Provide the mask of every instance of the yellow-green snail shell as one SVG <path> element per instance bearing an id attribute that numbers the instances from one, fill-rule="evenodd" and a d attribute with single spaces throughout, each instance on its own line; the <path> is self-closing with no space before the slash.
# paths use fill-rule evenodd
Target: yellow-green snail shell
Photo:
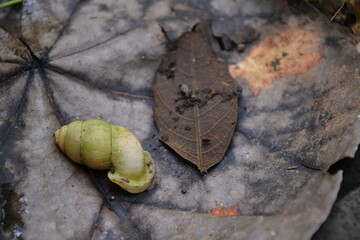
<path id="1" fill-rule="evenodd" d="M 143 151 L 141 144 L 133 134 L 125 128 L 113 125 L 101 120 L 92 119 L 84 121 L 76 121 L 62 127 L 54 133 L 56 143 L 63 152 L 71 159 L 79 164 L 83 164 L 90 168 L 101 170 L 110 170 L 107 177 L 122 188 L 131 193 L 139 193 L 145 191 L 149 186 L 154 176 L 155 169 L 153 160 L 148 152 Z"/>

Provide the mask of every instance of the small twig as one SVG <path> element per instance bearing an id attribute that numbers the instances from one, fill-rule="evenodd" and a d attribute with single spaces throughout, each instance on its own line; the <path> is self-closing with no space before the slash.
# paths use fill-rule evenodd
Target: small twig
<path id="1" fill-rule="evenodd" d="M 3 3 L 0 4 L 0 8 L 8 7 L 9 6 L 20 3 L 23 1 L 21 0 L 14 0 L 10 1 Z"/>
<path id="2" fill-rule="evenodd" d="M 286 169 L 289 170 L 294 170 L 298 168 L 298 166 L 290 166 Z"/>
<path id="3" fill-rule="evenodd" d="M 330 20 L 331 22 L 341 10 L 344 6 L 345 5 L 345 1 L 347 0 L 343 0 L 341 7 L 339 8 Z"/>

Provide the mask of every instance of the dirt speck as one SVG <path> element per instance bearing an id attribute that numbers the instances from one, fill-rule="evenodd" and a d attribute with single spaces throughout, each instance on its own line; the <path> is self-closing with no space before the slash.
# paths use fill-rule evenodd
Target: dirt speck
<path id="1" fill-rule="evenodd" d="M 129 183 L 129 179 L 125 178 L 120 179 L 122 182 Z"/>
<path id="2" fill-rule="evenodd" d="M 161 135 L 161 140 L 165 142 L 167 142 L 169 140 L 169 136 L 167 135 L 163 135 L 162 137 Z"/>

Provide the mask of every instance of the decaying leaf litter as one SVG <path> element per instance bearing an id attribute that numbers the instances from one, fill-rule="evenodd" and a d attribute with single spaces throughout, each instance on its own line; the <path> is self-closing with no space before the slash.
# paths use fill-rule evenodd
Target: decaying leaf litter
<path id="1" fill-rule="evenodd" d="M 328 23 L 317 13 L 306 7 L 294 14 L 285 1 L 242 1 L 235 3 L 212 0 L 205 7 L 199 2 L 148 1 L 145 5 L 135 0 L 120 4 L 110 1 L 104 6 L 95 1 L 60 3 L 53 1 L 47 2 L 49 8 L 42 8 L 41 1 L 24 2 L 21 37 L 40 61 L 14 54 L 29 51 L 16 37 L 9 36 L 10 41 L 0 41 L 6 50 L 1 60 L 2 76 L 11 76 L 1 87 L 3 92 L 10 92 L 14 94 L 0 96 L 3 103 L 1 125 L 9 134 L 1 140 L 2 181 L 27 200 L 20 215 L 24 225 L 14 223 L 6 231 L 7 236 L 18 230 L 27 238 L 45 238 L 51 235 L 55 239 L 68 239 L 74 236 L 101 239 L 144 237 L 158 239 L 182 237 L 237 238 L 257 239 L 275 236 L 281 238 L 308 239 L 326 217 L 336 196 L 341 179 L 341 173 L 331 176 L 299 165 L 302 159 L 319 160 L 318 168 L 324 169 L 343 156 L 352 156 L 358 143 L 358 99 L 353 90 L 359 88 L 355 62 L 358 57 L 353 41 L 342 29 Z M 234 68 L 242 66 L 241 62 L 248 65 L 263 53 L 264 62 L 258 62 L 260 78 L 243 76 L 257 72 L 252 68 L 245 74 L 242 70 L 234 80 L 243 87 L 242 99 L 239 104 L 239 118 L 232 143 L 224 160 L 203 177 L 196 169 L 156 141 L 159 137 L 153 121 L 152 102 L 117 94 L 121 91 L 141 95 L 150 95 L 153 79 L 165 50 L 166 41 L 157 39 L 161 33 L 160 22 L 173 41 L 193 27 L 203 15 L 215 17 L 214 24 L 222 28 L 222 35 L 213 27 L 214 34 L 222 39 L 240 33 L 240 22 L 260 34 L 255 42 L 247 43 L 242 54 L 232 51 L 220 53 L 227 56 L 226 61 Z M 70 163 L 57 149 L 50 134 L 60 127 L 61 120 L 88 119 L 95 116 L 132 130 L 155 160 L 157 175 L 149 191 L 135 196 L 130 196 L 109 183 L 103 172 L 89 172 L 94 183 L 89 182 L 89 175 L 78 166 Z M 295 39 L 293 43 L 306 43 L 304 49 L 321 49 L 318 59 L 304 71 L 283 71 L 282 67 L 297 54 L 279 57 L 275 54 L 292 45 L 285 40 L 294 29 L 304 30 L 303 38 Z M 265 82 L 262 74 L 268 72 L 274 77 L 278 69 L 282 70 L 275 81 Z M 230 218 L 210 217 L 209 213 L 229 213 L 238 215 Z M 284 45 L 270 44 L 270 36 L 278 36 Z M 264 71 L 264 65 L 274 62 L 279 64 Z M 309 36 L 316 36 L 316 45 L 310 45 Z M 41 24 L 44 17 L 50 21 L 46 28 Z M 260 91 L 254 95 L 250 82 Z M 186 194 L 181 193 L 182 186 L 186 186 Z M 296 164 L 297 170 L 286 170 Z M 230 32 L 230 26 L 239 26 Z"/>
<path id="2" fill-rule="evenodd" d="M 227 65 L 221 58 L 216 57 L 207 41 L 203 39 L 202 35 L 206 37 L 204 26 L 197 24 L 193 32 L 186 33 L 176 41 L 169 44 L 168 49 L 169 53 L 164 56 L 156 77 L 156 81 L 153 87 L 154 91 L 154 105 L 155 119 L 160 132 L 161 140 L 184 158 L 198 166 L 199 170 L 203 172 L 222 160 L 232 138 L 236 125 L 238 110 L 238 98 L 241 93 L 241 87 L 238 87 L 228 72 Z"/>

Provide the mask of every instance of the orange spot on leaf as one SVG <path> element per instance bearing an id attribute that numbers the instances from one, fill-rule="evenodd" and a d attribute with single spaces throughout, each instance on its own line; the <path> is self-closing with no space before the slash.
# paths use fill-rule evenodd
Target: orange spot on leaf
<path id="1" fill-rule="evenodd" d="M 249 55 L 245 60 L 229 66 L 229 71 L 233 78 L 244 78 L 248 83 L 251 91 L 255 96 L 263 89 L 271 85 L 276 79 L 290 75 L 294 75 L 309 71 L 313 67 L 320 61 L 322 52 L 321 46 L 323 41 L 318 29 L 304 26 L 298 26 L 284 29 L 277 34 L 266 36 L 259 44 L 251 49 Z"/>
<path id="2" fill-rule="evenodd" d="M 220 207 L 218 207 L 211 210 L 208 215 L 210 216 L 217 217 L 227 217 L 236 216 L 240 216 L 241 214 L 240 210 L 238 206 L 235 206 L 226 208 Z"/>

